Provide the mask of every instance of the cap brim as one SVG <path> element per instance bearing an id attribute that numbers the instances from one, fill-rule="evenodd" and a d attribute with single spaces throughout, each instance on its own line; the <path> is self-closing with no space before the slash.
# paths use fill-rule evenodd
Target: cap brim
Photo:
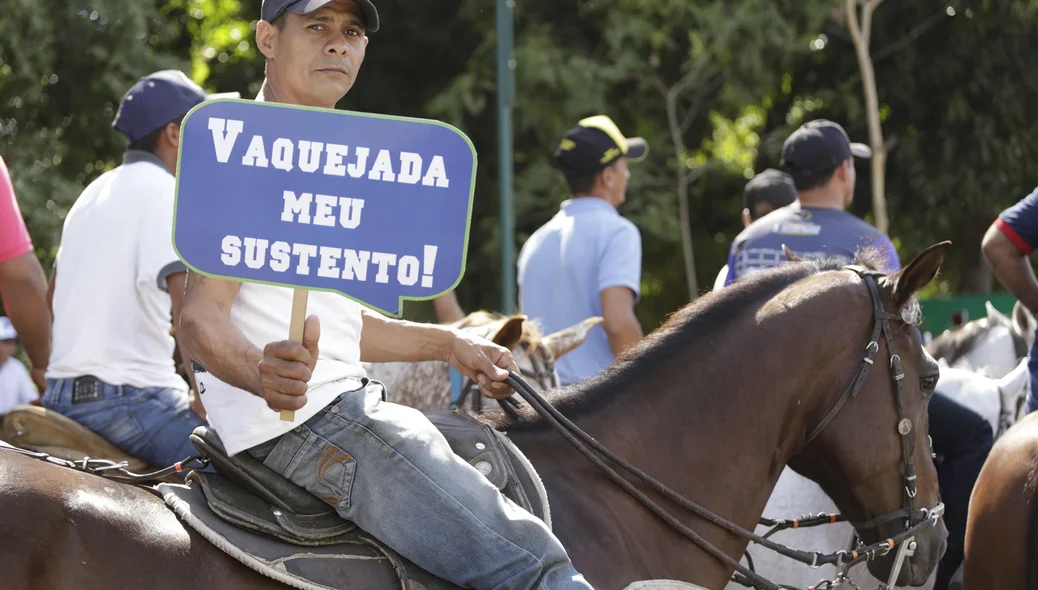
<path id="1" fill-rule="evenodd" d="M 364 13 L 365 19 L 365 26 L 366 32 L 377 32 L 379 28 L 379 19 L 377 11 L 371 0 L 354 0 Z M 296 9 L 294 4 L 287 9 L 298 14 L 307 14 L 324 6 L 335 0 L 310 0 L 310 1 L 299 5 Z"/>
<path id="2" fill-rule="evenodd" d="M 639 137 L 635 138 L 629 138 L 626 140 L 627 146 L 627 151 L 624 157 L 630 161 L 639 162 L 645 159 L 648 153 L 648 143 L 642 138 Z"/>
<path id="3" fill-rule="evenodd" d="M 860 143 L 851 143 L 850 146 L 852 155 L 858 158 L 871 158 L 873 154 L 871 148 L 867 145 Z"/>

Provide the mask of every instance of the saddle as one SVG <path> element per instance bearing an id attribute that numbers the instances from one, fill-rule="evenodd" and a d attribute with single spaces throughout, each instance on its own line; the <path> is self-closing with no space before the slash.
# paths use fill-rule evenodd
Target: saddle
<path id="1" fill-rule="evenodd" d="M 85 458 L 109 460 L 115 463 L 126 462 L 128 471 L 139 473 L 154 472 L 156 468 L 137 458 L 126 453 L 102 437 L 73 420 L 58 413 L 39 406 L 24 405 L 13 408 L 3 419 L 3 430 L 5 438 L 13 445 L 39 452 L 70 461 L 79 461 Z"/>
<path id="2" fill-rule="evenodd" d="M 332 507 L 244 452 L 229 458 L 216 431 L 200 426 L 189 437 L 201 455 L 208 459 L 216 472 L 191 471 L 184 484 L 159 483 L 157 491 L 182 520 L 231 556 L 259 572 L 299 589 L 398 588 L 453 589 L 457 587 L 428 573 L 385 546 L 351 522 L 340 517 Z M 550 514 L 543 484 L 522 453 L 502 434 L 453 409 L 425 412 L 426 417 L 439 429 L 455 453 L 474 467 L 507 497 L 550 525 Z"/>

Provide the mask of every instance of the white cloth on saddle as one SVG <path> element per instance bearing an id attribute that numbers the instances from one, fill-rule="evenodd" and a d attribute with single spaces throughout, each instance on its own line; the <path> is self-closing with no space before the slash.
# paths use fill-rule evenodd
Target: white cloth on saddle
<path id="1" fill-rule="evenodd" d="M 706 588 L 693 584 L 671 580 L 649 580 L 636 582 L 629 585 L 623 590 L 707 590 Z"/>
<path id="2" fill-rule="evenodd" d="M 53 301 L 53 348 L 46 377 L 56 379 L 93 375 L 109 384 L 139 387 L 167 387 L 187 391 L 187 385 L 176 372 L 173 360 L 174 340 L 171 334 L 171 301 L 165 282 L 170 274 L 187 270 L 174 251 L 172 237 L 175 178 L 156 155 L 132 149 L 125 155 L 123 164 L 95 179 L 76 200 L 65 220 L 56 262 L 57 271 Z"/>
<path id="3" fill-rule="evenodd" d="M 0 365 L 0 416 L 10 412 L 15 406 L 28 404 L 39 397 L 38 392 L 30 377 L 28 370 L 20 361 L 14 358 L 8 358 L 6 362 Z"/>
<path id="4" fill-rule="evenodd" d="M 359 304 L 336 293 L 312 291 L 308 294 L 307 316 L 316 314 L 320 321 L 319 358 L 309 383 L 306 406 L 295 412 L 294 422 L 281 421 L 278 413 L 270 409 L 262 398 L 232 386 L 205 372 L 195 374 L 209 422 L 219 435 L 228 453 L 232 455 L 282 435 L 308 420 L 342 393 L 360 388 L 362 379 L 366 374 L 360 362 L 360 341 L 362 326 L 361 308 Z M 251 343 L 262 349 L 269 343 L 288 339 L 294 289 L 243 282 L 231 308 L 231 321 Z"/>

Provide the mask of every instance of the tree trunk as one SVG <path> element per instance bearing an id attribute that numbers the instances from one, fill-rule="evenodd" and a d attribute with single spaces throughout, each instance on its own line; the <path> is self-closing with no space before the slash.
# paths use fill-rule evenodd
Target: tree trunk
<path id="1" fill-rule="evenodd" d="M 873 153 L 871 161 L 871 172 L 873 199 L 873 210 L 877 229 L 886 234 L 889 228 L 885 190 L 885 172 L 886 150 L 880 119 L 877 90 L 873 62 L 869 52 L 873 11 L 884 0 L 864 0 L 860 26 L 857 15 L 856 0 L 845 0 L 845 6 L 848 22 L 848 28 L 855 48 L 863 85 L 869 129 L 869 139 Z"/>
<path id="2" fill-rule="evenodd" d="M 676 161 L 676 177 L 678 197 L 680 231 L 686 279 L 690 302 L 698 298 L 698 287 L 695 269 L 694 252 L 690 223 L 690 216 L 688 200 L 688 173 L 685 161 L 685 146 L 682 135 L 681 124 L 677 116 L 677 102 L 678 94 L 673 87 L 666 95 L 666 105 L 668 120 L 673 142 Z"/>

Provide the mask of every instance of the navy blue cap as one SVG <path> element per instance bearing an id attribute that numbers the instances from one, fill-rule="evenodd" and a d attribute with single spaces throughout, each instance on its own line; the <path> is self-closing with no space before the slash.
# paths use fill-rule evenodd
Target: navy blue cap
<path id="1" fill-rule="evenodd" d="M 113 128 L 125 135 L 133 143 L 187 114 L 192 108 L 208 99 L 220 97 L 239 97 L 239 93 L 226 93 L 218 95 L 207 95 L 203 89 L 192 81 L 180 70 L 163 70 L 141 77 L 124 95 L 112 124 Z"/>
<path id="2" fill-rule="evenodd" d="M 797 199 L 798 193 L 793 180 L 790 175 L 775 169 L 770 168 L 753 177 L 746 185 L 744 189 L 744 206 L 751 211 L 751 217 L 754 212 L 756 204 L 763 202 L 770 203 L 775 209 L 787 206 Z"/>
<path id="3" fill-rule="evenodd" d="M 832 171 L 842 162 L 853 156 L 863 158 L 870 158 L 873 152 L 867 145 L 859 143 L 851 143 L 845 130 L 837 123 L 823 119 L 805 123 L 784 141 L 781 165 L 795 178 L 807 178 L 817 176 Z"/>
<path id="4" fill-rule="evenodd" d="M 261 19 L 271 23 L 287 11 L 299 14 L 307 14 L 324 6 L 335 0 L 262 0 L 261 11 Z M 376 8 L 371 0 L 352 0 L 362 9 L 365 19 L 365 31 L 373 33 L 379 30 L 379 18 Z"/>

